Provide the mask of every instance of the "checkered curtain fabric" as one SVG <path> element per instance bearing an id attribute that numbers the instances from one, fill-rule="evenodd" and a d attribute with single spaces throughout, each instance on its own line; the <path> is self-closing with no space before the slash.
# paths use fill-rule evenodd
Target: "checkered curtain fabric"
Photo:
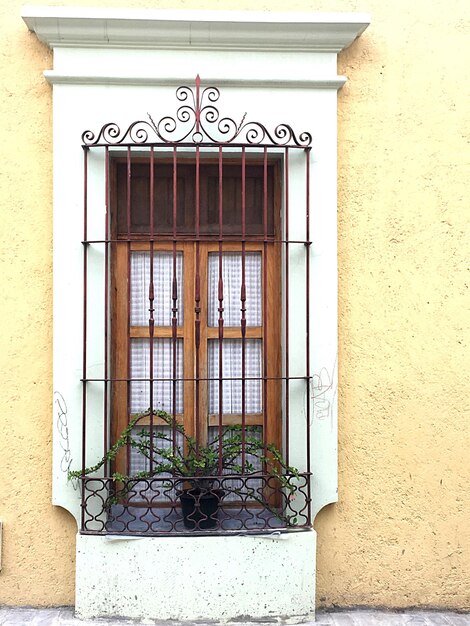
<path id="1" fill-rule="evenodd" d="M 222 366 L 223 378 L 236 379 L 223 381 L 223 414 L 240 414 L 242 410 L 241 398 L 242 392 L 242 339 L 224 339 L 222 347 Z M 149 313 L 150 252 L 131 252 L 131 326 L 147 326 Z M 154 407 L 171 412 L 173 408 L 173 340 L 160 338 L 154 340 Z M 155 310 L 154 317 L 156 326 L 171 326 L 173 264 L 173 253 L 159 251 L 154 253 L 154 274 Z M 223 253 L 222 262 L 222 276 L 224 288 L 224 327 L 240 326 L 240 295 L 242 280 L 242 267 L 241 252 Z M 262 412 L 261 380 L 248 380 L 261 377 L 262 365 L 262 340 L 251 339 L 245 341 L 245 409 L 245 413 L 258 413 Z M 247 326 L 260 326 L 262 321 L 261 284 L 261 253 L 247 253 L 245 258 L 246 306 Z M 210 254 L 208 266 L 208 326 L 218 326 L 219 254 Z M 209 381 L 209 413 L 219 412 L 219 354 L 218 341 L 211 339 L 208 343 L 208 376 L 216 380 Z M 132 338 L 131 343 L 131 378 L 148 378 L 150 373 L 150 348 L 148 339 Z M 145 381 L 133 381 L 131 385 L 131 412 L 143 411 L 150 406 L 150 384 Z M 183 256 L 178 252 L 176 260 L 178 295 L 178 320 L 181 325 L 183 318 L 182 295 L 183 283 Z M 183 378 L 183 339 L 178 339 L 176 353 L 176 378 Z M 183 413 L 183 381 L 177 381 L 176 408 L 177 413 Z"/>

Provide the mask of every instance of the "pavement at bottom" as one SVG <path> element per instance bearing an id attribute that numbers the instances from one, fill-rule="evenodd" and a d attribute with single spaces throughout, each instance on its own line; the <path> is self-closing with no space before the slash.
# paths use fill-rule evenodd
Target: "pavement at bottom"
<path id="1" fill-rule="evenodd" d="M 302 626 L 470 626 L 470 614 L 443 611 L 422 611 L 416 610 L 403 612 L 371 610 L 329 611 L 317 611 L 315 622 L 304 622 Z M 114 618 L 99 618 L 82 620 L 74 616 L 74 608 L 24 608 L 0 607 L 0 626 L 124 626 L 142 624 L 149 626 L 228 626 L 223 624 L 198 622 L 193 624 L 189 622 L 164 622 L 156 620 L 137 621 Z M 281 622 L 270 622 L 264 621 L 238 623 L 230 622 L 229 626 L 281 626 Z"/>

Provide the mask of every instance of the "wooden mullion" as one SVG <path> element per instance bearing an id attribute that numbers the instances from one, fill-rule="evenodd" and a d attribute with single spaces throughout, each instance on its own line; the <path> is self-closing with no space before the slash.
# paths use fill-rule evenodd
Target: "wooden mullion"
<path id="1" fill-rule="evenodd" d="M 263 311 L 263 326 L 266 330 L 263 341 L 267 342 L 267 413 L 266 432 L 263 432 L 263 441 L 267 444 L 273 444 L 278 450 L 282 450 L 282 380 L 281 320 L 282 302 L 282 289 L 280 285 L 281 267 L 281 244 L 271 244 L 266 247 L 267 263 L 267 284 L 262 287 L 267 290 L 269 304 L 267 311 Z M 274 216 L 275 238 L 280 240 L 281 226 L 280 220 L 281 212 L 281 171 L 279 166 L 276 167 L 274 198 Z M 266 487 L 265 496 L 273 507 L 281 506 L 281 494 L 277 490 L 273 492 Z"/>
<path id="2" fill-rule="evenodd" d="M 112 331 L 112 342 L 111 357 L 113 378 L 125 379 L 129 377 L 127 357 L 128 353 L 129 339 L 127 331 L 128 305 L 127 273 L 128 269 L 128 248 L 127 243 L 113 244 L 111 252 L 113 259 L 111 275 L 111 291 L 113 295 L 111 327 Z M 112 442 L 117 441 L 128 424 L 127 401 L 127 381 L 113 381 L 111 394 L 112 408 L 111 436 Z M 123 474 L 127 474 L 127 450 L 124 446 L 118 453 L 112 470 Z"/>
<path id="3" fill-rule="evenodd" d="M 224 339 L 241 339 L 241 327 L 226 327 L 224 324 Z M 247 339 L 261 339 L 263 336 L 263 327 L 251 327 L 247 326 L 246 329 L 246 335 L 245 335 Z M 218 327 L 207 327 L 207 335 L 208 339 L 218 339 Z"/>
<path id="4" fill-rule="evenodd" d="M 183 325 L 177 328 L 182 329 L 183 335 L 183 376 L 185 379 L 183 386 L 183 402 L 184 426 L 186 433 L 190 436 L 194 436 L 195 428 L 194 420 L 195 410 L 194 398 L 195 388 L 194 382 L 191 380 L 194 376 L 194 318 L 193 314 L 194 308 L 194 247 L 193 243 L 186 243 L 182 245 L 183 253 L 183 302 L 184 312 Z"/>
<path id="5" fill-rule="evenodd" d="M 241 245 L 241 241 L 232 241 L 224 239 L 223 244 L 223 253 L 230 252 L 241 252 L 242 247 Z M 262 252 L 263 248 L 262 244 L 258 242 L 252 242 L 246 241 L 246 252 Z M 218 243 L 212 241 L 210 242 L 204 242 L 205 247 L 208 253 L 218 253 L 219 249 L 218 247 Z"/>
<path id="6" fill-rule="evenodd" d="M 201 295 L 201 313 L 200 317 L 201 321 L 200 330 L 201 335 L 200 364 L 200 375 L 201 379 L 199 384 L 200 388 L 199 398 L 200 408 L 199 414 L 200 418 L 200 445 L 204 446 L 207 445 L 208 435 L 208 391 L 209 387 L 207 379 L 208 375 L 208 328 L 207 324 L 208 318 L 208 246 L 200 244 L 200 273 Z"/>
<path id="7" fill-rule="evenodd" d="M 150 251 L 150 244 L 147 239 L 147 241 L 132 241 L 130 244 L 130 249 L 133 251 Z M 168 242 L 158 242 L 158 241 L 154 243 L 154 252 L 172 252 L 172 244 Z M 186 244 L 187 243 L 177 243 L 177 253 L 182 252 Z"/>
<path id="8" fill-rule="evenodd" d="M 223 426 L 241 425 L 242 421 L 242 417 L 241 414 L 222 414 L 222 422 Z M 245 424 L 248 426 L 263 426 L 263 416 L 260 412 L 256 414 L 245 414 Z M 219 422 L 219 413 L 215 414 L 209 414 L 208 419 L 208 426 L 218 426 Z"/>
<path id="9" fill-rule="evenodd" d="M 132 326 L 130 330 L 130 338 L 149 338 L 150 335 L 148 326 Z M 171 326 L 154 326 L 154 338 L 172 338 L 172 330 Z M 180 338 L 184 337 L 184 328 L 180 326 L 181 327 L 177 327 L 177 337 Z"/>
<path id="10" fill-rule="evenodd" d="M 281 380 L 275 378 L 280 378 L 282 374 L 281 363 L 281 349 L 280 340 L 281 326 L 280 322 L 281 300 L 281 290 L 279 286 L 280 251 L 271 246 L 267 250 L 267 288 L 269 296 L 270 305 L 265 313 L 267 320 L 267 334 L 264 339 L 267 343 L 267 374 L 268 378 L 267 409 L 267 431 L 264 435 L 266 443 L 272 443 L 281 450 Z"/>

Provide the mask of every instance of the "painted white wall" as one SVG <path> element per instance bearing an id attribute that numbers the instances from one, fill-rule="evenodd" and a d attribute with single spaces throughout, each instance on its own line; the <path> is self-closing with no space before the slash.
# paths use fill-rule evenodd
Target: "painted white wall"
<path id="1" fill-rule="evenodd" d="M 313 516 L 325 505 L 337 499 L 337 399 L 336 128 L 336 95 L 345 78 L 336 75 L 336 53 L 355 39 L 368 24 L 367 16 L 332 14 L 289 15 L 196 12 L 180 13 L 30 7 L 23 15 L 27 25 L 54 49 L 54 69 L 45 75 L 53 85 L 54 117 L 54 413 L 53 502 L 68 509 L 80 523 L 79 491 L 66 477 L 67 467 L 81 467 L 82 413 L 83 231 L 83 156 L 80 137 L 85 129 L 97 132 L 105 122 L 116 121 L 122 129 L 150 113 L 155 120 L 176 112 L 175 85 L 191 84 L 199 73 L 205 86 L 212 84 L 222 89 L 217 107 L 224 117 L 261 121 L 269 130 L 281 123 L 291 124 L 297 134 L 306 131 L 313 136 L 310 173 L 311 215 L 310 346 L 305 341 L 305 250 L 293 245 L 289 253 L 291 318 L 289 328 L 291 375 L 304 374 L 306 348 L 310 350 L 312 382 L 310 400 Z M 288 533 L 275 540 L 258 537 L 143 538 L 112 541 L 104 537 L 77 536 L 77 606 L 80 616 L 113 615 L 167 619 L 232 619 L 238 616 L 311 616 L 314 610 L 315 532 Z M 104 269 L 103 246 L 91 246 L 88 259 L 88 377 L 103 377 L 104 347 L 103 275 Z M 104 239 L 104 158 L 102 152 L 89 152 L 89 238 Z M 292 382 L 290 397 L 291 434 L 290 463 L 305 471 L 306 385 Z M 289 227 L 291 238 L 305 239 L 305 168 L 302 156 L 291 151 Z M 102 457 L 103 399 L 101 383 L 90 383 L 87 395 L 87 465 Z M 185 581 L 182 594 L 174 594 L 173 580 Z M 259 596 L 269 599 L 267 610 Z"/>
<path id="2" fill-rule="evenodd" d="M 54 390 L 61 393 L 67 403 L 69 439 L 72 467 L 78 468 L 81 462 L 82 344 L 83 288 L 82 232 L 83 228 L 83 153 L 80 145 L 82 132 L 87 129 L 98 131 L 106 121 L 116 120 L 123 131 L 134 119 L 145 119 L 148 110 L 155 120 L 168 113 L 173 114 L 177 103 L 173 87 L 74 85 L 56 84 L 54 88 L 54 132 L 58 145 L 54 150 L 54 229 Z M 223 88 L 219 104 L 221 111 L 241 120 L 246 110 L 248 119 L 259 119 L 271 130 L 280 122 L 291 122 L 296 132 L 307 131 L 314 137 L 311 157 L 311 367 L 316 383 L 311 395 L 319 392 L 318 384 L 324 385 L 325 372 L 335 388 L 336 333 L 336 90 L 295 90 L 231 87 Z M 315 511 L 336 498 L 336 469 L 335 440 L 336 407 L 333 397 L 326 412 L 323 400 L 320 405 L 311 403 L 313 494 Z M 100 244 L 90 245 L 88 257 L 88 327 L 87 356 L 89 378 L 103 376 L 104 350 L 104 247 Z M 289 334 L 291 375 L 303 375 L 305 371 L 305 248 L 293 243 L 290 247 L 290 306 Z M 88 239 L 104 239 L 104 152 L 91 150 L 88 165 Z M 305 164 L 303 151 L 290 150 L 289 230 L 291 239 L 305 239 Z M 291 464 L 305 471 L 305 383 L 293 381 L 290 394 Z M 87 393 L 87 465 L 93 464 L 101 458 L 103 399 L 101 383 L 89 383 Z M 55 462 L 54 501 L 77 515 L 77 495 L 62 469 Z M 58 439 L 57 454 L 62 454 L 62 440 Z M 320 447 L 318 431 L 324 431 Z M 322 463 L 317 462 L 321 452 Z"/>
<path id="3" fill-rule="evenodd" d="M 224 621 L 282 617 L 300 621 L 313 619 L 315 607 L 315 563 L 316 535 L 314 530 L 268 536 L 218 537 L 111 538 L 77 535 L 77 590 L 76 613 L 81 618 L 122 615 L 135 619 L 182 620 L 207 620 Z"/>

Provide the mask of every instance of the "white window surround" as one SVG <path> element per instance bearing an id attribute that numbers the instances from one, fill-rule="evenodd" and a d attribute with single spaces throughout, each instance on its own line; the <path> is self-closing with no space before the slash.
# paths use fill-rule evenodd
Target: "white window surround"
<path id="1" fill-rule="evenodd" d="M 124 130 L 131 121 L 146 118 L 147 111 L 158 118 L 175 110 L 174 86 L 192 83 L 199 72 L 205 85 L 221 87 L 220 109 L 236 118 L 246 112 L 270 128 L 286 122 L 299 132 L 308 131 L 313 137 L 311 168 L 311 210 L 312 258 L 310 291 L 312 295 L 311 354 L 313 376 L 311 414 L 313 516 L 325 505 L 337 500 L 337 357 L 336 168 L 336 92 L 347 80 L 336 72 L 337 53 L 352 43 L 369 25 L 369 16 L 362 14 L 283 13 L 133 10 L 45 7 L 24 7 L 22 15 L 29 29 L 54 50 L 54 69 L 44 71 L 53 88 L 54 126 L 54 390 L 53 502 L 68 509 L 79 520 L 79 497 L 66 478 L 67 465 L 80 466 L 81 412 L 81 364 L 83 169 L 81 134 L 86 128 L 97 132 L 105 122 L 116 121 Z M 146 538 L 132 541 L 121 538 L 113 542 L 101 536 L 77 536 L 77 612 L 84 617 L 115 614 L 138 618 L 183 619 L 231 619 L 241 614 L 255 617 L 296 616 L 310 619 L 314 611 L 315 567 L 315 531 L 288 534 L 272 541 L 258 537 L 197 537 L 187 551 L 188 538 Z M 103 200 L 99 163 L 88 174 L 96 179 L 96 199 Z M 172 595 L 173 581 L 184 575 L 188 578 L 184 594 Z M 202 553 L 212 572 L 206 577 L 197 554 Z M 101 376 L 102 360 L 97 351 L 95 369 Z M 90 448 L 89 453 L 99 458 L 103 452 Z M 102 293 L 100 278 L 92 288 Z M 139 583 L 142 576 L 148 581 L 144 589 Z M 115 572 L 123 571 L 117 582 Z M 297 228 L 294 214 L 292 228 Z"/>

